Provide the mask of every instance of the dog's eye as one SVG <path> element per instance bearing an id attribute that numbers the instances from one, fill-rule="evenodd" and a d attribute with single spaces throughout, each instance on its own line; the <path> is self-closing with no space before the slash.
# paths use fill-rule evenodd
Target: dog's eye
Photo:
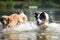
<path id="1" fill-rule="evenodd" d="M 46 19 L 44 15 L 40 15 L 42 16 L 38 17 L 42 20 Z"/>

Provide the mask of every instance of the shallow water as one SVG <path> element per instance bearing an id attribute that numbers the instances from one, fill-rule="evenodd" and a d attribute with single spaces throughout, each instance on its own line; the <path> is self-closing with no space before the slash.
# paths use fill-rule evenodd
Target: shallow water
<path id="1" fill-rule="evenodd" d="M 49 28 L 48 29 L 50 32 L 50 40 L 60 40 L 60 24 L 58 23 L 51 23 L 50 25 L 49 23 Z"/>
<path id="2" fill-rule="evenodd" d="M 5 29 L 4 28 L 3 33 L 8 34 L 9 33 L 10 35 L 11 31 L 13 34 L 13 32 L 18 34 L 15 35 L 17 35 L 21 38 L 27 38 L 24 40 L 60 40 L 60 24 L 58 23 L 52 23 L 48 24 L 48 28 L 47 26 L 45 33 L 40 33 L 39 30 L 40 32 L 40 27 L 35 24 L 37 23 L 33 22 L 25 22 L 27 23 L 20 24 L 20 23 L 13 28 Z M 0 23 L 0 30 L 2 30 L 1 27 L 2 29 L 2 25 Z M 8 31 L 7 32 L 7 30 L 8 30 Z M 0 34 L 1 34 L 1 33 L 0 32 Z"/>

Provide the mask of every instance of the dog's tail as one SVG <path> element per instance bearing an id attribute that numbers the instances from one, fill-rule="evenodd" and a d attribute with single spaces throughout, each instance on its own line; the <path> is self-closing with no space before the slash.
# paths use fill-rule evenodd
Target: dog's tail
<path id="1" fill-rule="evenodd" d="M 24 13 L 21 9 L 21 13 L 24 14 Z"/>
<path id="2" fill-rule="evenodd" d="M 22 14 L 24 14 L 24 12 L 20 9 L 19 9 L 15 11 L 15 13 Z"/>

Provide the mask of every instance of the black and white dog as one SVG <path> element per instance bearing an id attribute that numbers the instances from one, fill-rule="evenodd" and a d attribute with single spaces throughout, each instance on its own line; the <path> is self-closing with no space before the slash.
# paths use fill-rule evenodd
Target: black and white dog
<path id="1" fill-rule="evenodd" d="M 45 12 L 35 12 L 35 18 L 37 22 L 37 25 L 43 28 L 44 30 L 51 21 L 52 23 L 52 20 L 49 15 Z"/>

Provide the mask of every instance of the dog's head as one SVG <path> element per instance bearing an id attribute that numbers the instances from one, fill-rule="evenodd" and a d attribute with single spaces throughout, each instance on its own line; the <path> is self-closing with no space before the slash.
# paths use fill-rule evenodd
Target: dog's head
<path id="1" fill-rule="evenodd" d="M 39 25 L 44 23 L 49 22 L 49 15 L 45 12 L 37 12 L 36 11 L 35 16 L 37 23 L 37 25 Z"/>
<path id="2" fill-rule="evenodd" d="M 9 21 L 10 21 L 8 16 L 4 16 L 0 17 L 0 21 L 2 24 L 4 29 L 9 23 Z"/>

